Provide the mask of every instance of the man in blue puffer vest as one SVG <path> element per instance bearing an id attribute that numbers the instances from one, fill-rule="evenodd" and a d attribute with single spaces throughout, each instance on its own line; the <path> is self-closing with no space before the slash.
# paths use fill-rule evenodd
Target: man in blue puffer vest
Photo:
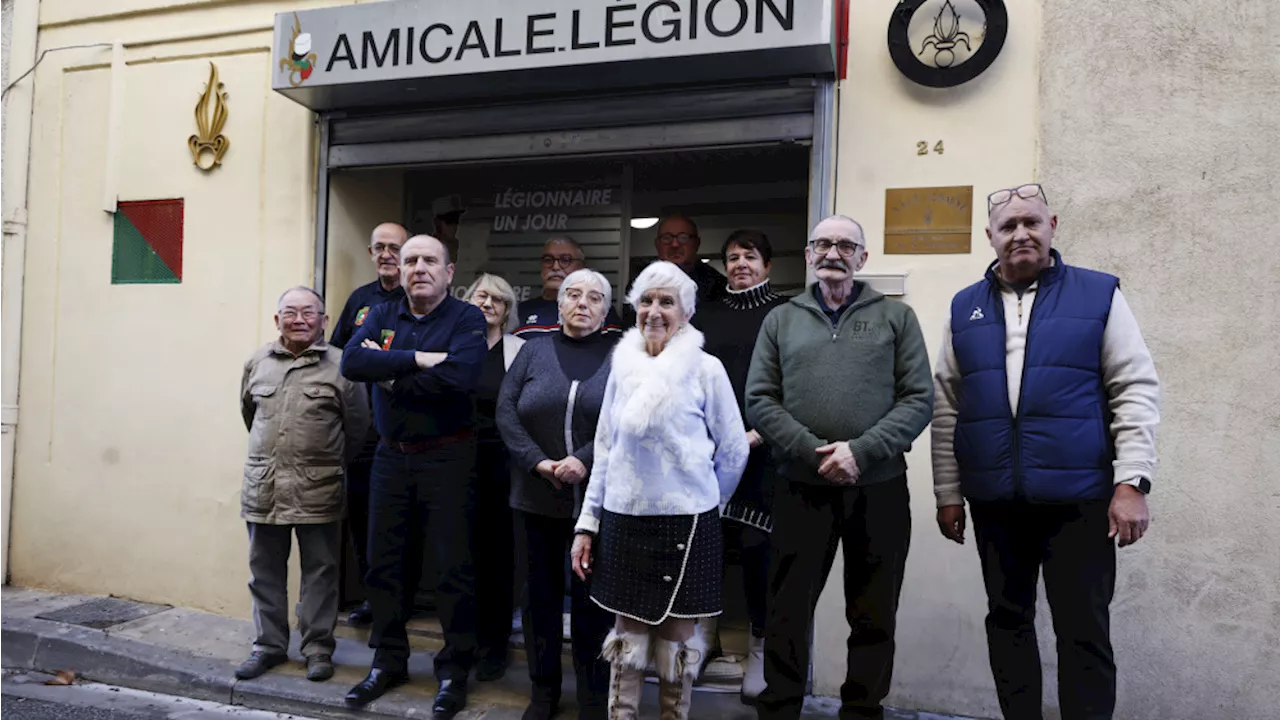
<path id="1" fill-rule="evenodd" d="M 935 372 L 932 454 L 939 527 L 945 537 L 963 544 L 965 525 L 964 501 L 969 501 L 988 599 L 987 630 L 990 660 L 1003 714 L 1012 720 L 1041 719 L 1041 669 L 1034 626 L 1036 585 L 1041 565 L 1058 644 L 1060 713 L 1064 720 L 1112 718 L 1115 702 L 1116 671 L 1109 633 L 1109 606 L 1115 586 L 1115 545 L 1126 546 L 1142 538 L 1149 521 L 1146 498 L 1156 460 L 1154 434 L 1159 418 L 1159 385 L 1152 358 L 1115 276 L 1066 265 L 1052 244 L 1058 224 L 1038 183 L 991 193 L 987 234 L 998 257 L 981 280 L 955 295 Z"/>

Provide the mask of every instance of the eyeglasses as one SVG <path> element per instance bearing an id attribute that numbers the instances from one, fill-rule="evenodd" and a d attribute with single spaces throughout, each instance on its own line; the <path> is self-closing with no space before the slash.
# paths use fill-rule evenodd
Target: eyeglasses
<path id="1" fill-rule="evenodd" d="M 505 306 L 508 302 L 502 297 L 490 294 L 484 291 L 477 291 L 472 296 L 472 303 L 478 306 L 482 305 L 487 301 L 488 301 L 496 305 L 500 304 Z"/>
<path id="2" fill-rule="evenodd" d="M 279 311 L 279 315 L 282 320 L 289 321 L 297 319 L 300 316 L 307 321 L 313 321 L 319 317 L 320 311 L 313 309 L 298 310 L 290 308 Z"/>
<path id="3" fill-rule="evenodd" d="M 815 254 L 825 257 L 834 246 L 841 257 L 848 258 L 854 257 L 857 252 L 862 248 L 862 244 L 847 240 L 843 240 L 834 241 L 828 238 L 820 238 L 811 240 L 809 244 Z"/>
<path id="4" fill-rule="evenodd" d="M 378 243 L 371 246 L 371 249 L 374 255 L 381 255 L 384 253 L 389 251 L 392 255 L 399 256 L 401 249 L 401 245 Z"/>
<path id="5" fill-rule="evenodd" d="M 579 302 L 585 295 L 590 304 L 604 304 L 604 295 L 596 291 L 585 292 L 577 288 L 572 288 L 564 292 L 564 299 L 574 303 Z"/>
<path id="6" fill-rule="evenodd" d="M 989 216 L 996 207 L 1008 203 L 1016 196 L 1024 199 L 1043 198 L 1046 205 L 1048 205 L 1048 201 L 1041 185 L 1037 183 L 1029 183 L 1014 188 L 997 190 L 988 196 L 988 210 Z"/>
<path id="7" fill-rule="evenodd" d="M 687 233 L 672 234 L 674 233 L 662 233 L 657 239 L 659 243 L 666 245 L 670 245 L 678 243 L 682 245 L 687 245 L 696 240 L 698 236 Z"/>
<path id="8" fill-rule="evenodd" d="M 540 257 L 541 266 L 550 268 L 558 264 L 565 267 L 569 267 L 584 262 L 584 260 L 573 255 L 566 254 L 557 256 L 547 254 Z"/>

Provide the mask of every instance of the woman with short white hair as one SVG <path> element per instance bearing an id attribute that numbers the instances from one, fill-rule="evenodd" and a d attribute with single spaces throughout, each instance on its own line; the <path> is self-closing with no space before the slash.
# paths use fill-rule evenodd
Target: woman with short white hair
<path id="1" fill-rule="evenodd" d="M 506 373 L 525 341 L 510 334 L 516 327 L 516 298 L 512 286 L 503 278 L 487 273 L 479 276 L 465 291 L 464 300 L 480 308 L 485 317 L 489 350 L 474 395 L 474 417 L 477 441 L 475 527 L 483 530 L 476 533 L 472 551 L 476 585 L 476 680 L 482 681 L 496 680 L 504 675 L 508 660 L 508 646 L 513 623 L 515 563 L 514 519 L 507 501 L 510 490 L 509 455 L 497 429 L 495 415 L 500 388 Z"/>
<path id="2" fill-rule="evenodd" d="M 696 619 L 720 615 L 722 542 L 719 514 L 732 495 L 748 459 L 748 441 L 732 386 L 721 362 L 702 351 L 703 335 L 688 324 L 695 310 L 697 286 L 677 265 L 662 261 L 651 264 L 636 279 L 627 300 L 637 311 L 637 326 L 626 333 L 615 349 L 595 439 L 594 462 L 572 549 L 572 569 L 581 578 L 592 576 L 591 600 L 616 615 L 616 624 L 604 644 L 603 655 L 612 665 L 609 692 L 610 718 L 633 718 L 637 715 L 645 668 L 652 657 L 659 676 L 661 717 L 665 720 L 688 718 L 692 686 L 708 648 L 693 632 Z"/>
<path id="3" fill-rule="evenodd" d="M 558 709 L 562 686 L 563 599 L 566 580 L 565 562 L 593 463 L 596 428 L 610 370 L 609 356 L 619 336 L 603 329 L 612 301 L 612 288 L 604 275 L 584 268 L 566 276 L 558 289 L 558 330 L 533 337 L 519 354 L 504 381 L 498 407 L 498 425 L 512 457 L 510 503 L 519 518 L 528 559 L 526 619 L 523 623 L 532 694 L 522 720 L 549 720 Z M 575 576 L 570 581 L 571 642 L 580 720 L 604 720 L 608 694 L 609 664 L 600 658 L 601 647 L 613 623 L 613 616 L 589 600 L 590 583 Z"/>

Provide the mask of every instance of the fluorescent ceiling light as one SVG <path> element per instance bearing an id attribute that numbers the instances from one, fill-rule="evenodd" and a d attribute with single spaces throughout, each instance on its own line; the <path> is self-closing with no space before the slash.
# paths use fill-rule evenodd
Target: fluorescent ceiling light
<path id="1" fill-rule="evenodd" d="M 638 218 L 632 218 L 630 221 L 630 226 L 635 229 L 646 229 L 651 228 L 659 222 L 659 218 L 655 217 L 642 217 Z"/>

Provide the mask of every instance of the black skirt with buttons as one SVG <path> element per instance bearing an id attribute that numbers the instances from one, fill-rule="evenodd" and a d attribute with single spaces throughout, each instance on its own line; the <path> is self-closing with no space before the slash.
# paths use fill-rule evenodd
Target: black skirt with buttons
<path id="1" fill-rule="evenodd" d="M 719 615 L 721 611 L 722 539 L 719 510 L 714 508 L 698 515 L 662 516 L 629 516 L 602 510 L 599 534 L 593 554 L 591 599 L 608 611 L 652 625 L 659 624 L 668 617 L 695 618 Z"/>

